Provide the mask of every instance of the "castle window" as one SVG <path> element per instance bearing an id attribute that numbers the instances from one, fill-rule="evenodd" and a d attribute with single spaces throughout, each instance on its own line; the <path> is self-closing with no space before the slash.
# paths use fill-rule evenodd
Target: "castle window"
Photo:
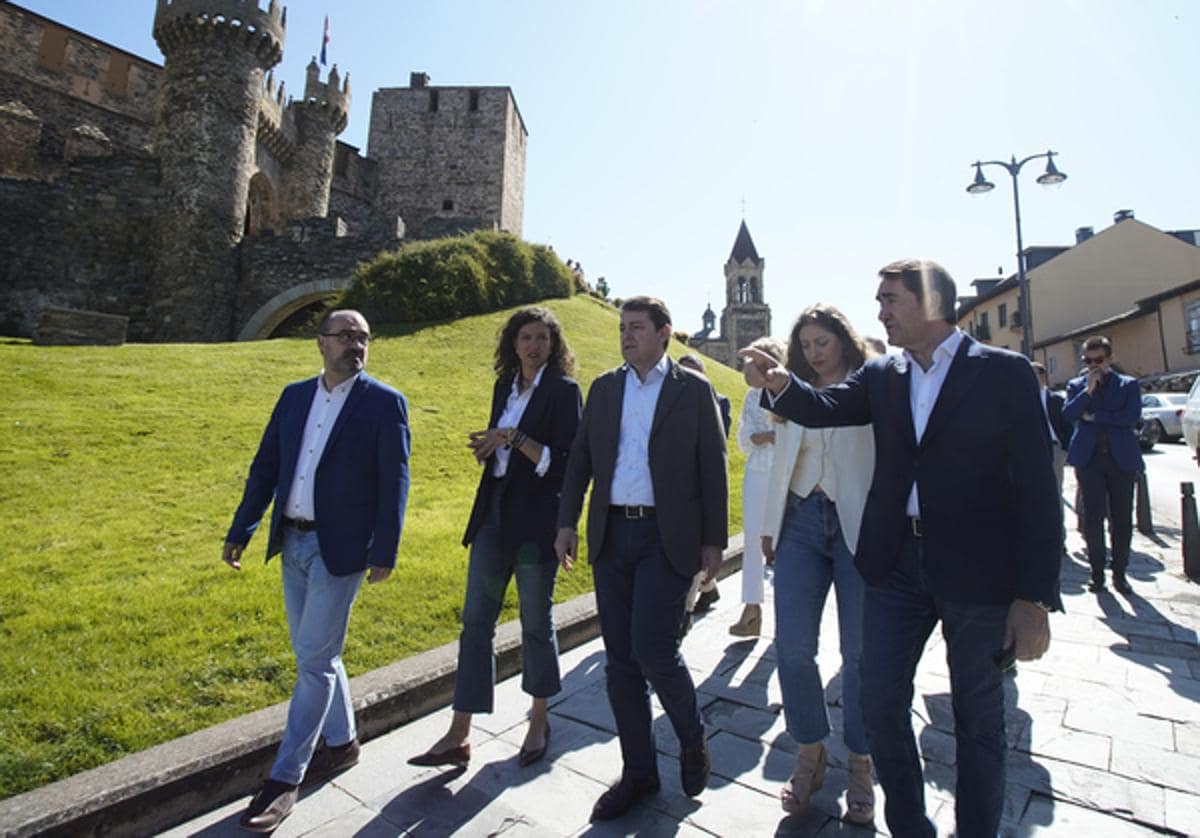
<path id="1" fill-rule="evenodd" d="M 478 111 L 479 107 L 479 90 L 469 90 L 469 111 L 474 112 Z"/>
<path id="2" fill-rule="evenodd" d="M 750 302 L 756 303 L 761 302 L 761 298 L 759 284 L 757 277 L 752 277 L 750 281 Z"/>
<path id="3" fill-rule="evenodd" d="M 442 210 L 448 212 L 454 210 L 454 204 L 453 200 L 449 199 L 445 199 L 442 204 Z"/>
<path id="4" fill-rule="evenodd" d="M 743 303 L 747 302 L 747 278 L 743 276 L 738 278 L 737 299 L 736 297 L 738 303 Z"/>
<path id="5" fill-rule="evenodd" d="M 439 90 L 434 89 L 430 90 L 429 101 L 429 112 L 437 112 L 439 105 Z"/>

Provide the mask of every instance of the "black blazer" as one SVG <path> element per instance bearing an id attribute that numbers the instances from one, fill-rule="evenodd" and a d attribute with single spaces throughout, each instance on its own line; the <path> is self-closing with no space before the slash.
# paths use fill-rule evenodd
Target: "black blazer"
<path id="1" fill-rule="evenodd" d="M 546 369 L 518 425 L 530 438 L 549 448 L 551 458 L 548 472 L 540 478 L 536 473 L 536 464 L 523 454 L 513 451 L 505 477 L 499 480 L 493 476 L 494 454 L 484 465 L 471 514 L 463 539 L 464 547 L 472 542 L 483 523 L 494 492 L 501 492 L 500 533 L 501 548 L 506 551 L 522 551 L 523 558 L 529 555 L 526 551 L 536 549 L 537 561 L 556 561 L 553 544 L 556 533 L 556 514 L 570 447 L 578 426 L 582 410 L 581 388 L 573 379 L 556 370 Z M 493 390 L 489 427 L 495 427 L 503 411 L 512 386 L 512 375 L 499 376 Z"/>
<path id="2" fill-rule="evenodd" d="M 1047 390 L 1046 395 L 1046 411 L 1051 425 L 1057 438 L 1051 442 L 1060 446 L 1064 451 L 1068 450 L 1074 430 L 1074 424 L 1063 417 L 1063 408 L 1065 401 L 1064 395 Z"/>
<path id="3" fill-rule="evenodd" d="M 713 387 L 702 375 L 671 361 L 656 405 L 649 440 L 649 463 L 656 507 L 655 517 L 666 558 L 679 575 L 693 577 L 701 567 L 701 546 L 727 547 L 728 491 L 725 437 Z M 629 367 L 623 366 L 600 375 L 590 386 L 585 412 L 571 450 L 558 516 L 559 527 L 576 527 L 589 481 L 592 487 L 587 526 L 588 559 L 593 563 L 601 556 L 616 463 L 626 375 Z"/>
<path id="4" fill-rule="evenodd" d="M 1036 379 L 1025 357 L 980 344 L 965 336 L 950 367 L 920 443 L 916 441 L 909 396 L 910 373 L 904 357 L 885 356 L 871 360 L 841 384 L 819 392 L 794 377 L 772 408 L 764 392 L 763 405 L 792 421 L 812 427 L 872 424 L 875 439 L 876 463 L 856 553 L 856 564 L 868 584 L 883 585 L 896 563 L 908 523 L 906 505 L 913 482 L 917 482 L 923 531 L 923 555 L 929 590 L 948 600 L 976 604 L 1005 604 L 1019 598 L 1059 607 L 1058 582 L 1061 546 L 1061 510 Z"/>

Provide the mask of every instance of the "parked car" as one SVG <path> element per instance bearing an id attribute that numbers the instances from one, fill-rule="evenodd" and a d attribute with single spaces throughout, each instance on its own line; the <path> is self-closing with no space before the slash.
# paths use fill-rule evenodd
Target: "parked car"
<path id="1" fill-rule="evenodd" d="M 1144 417 L 1138 421 L 1135 429 L 1140 447 L 1143 452 L 1149 452 L 1161 438 L 1159 424 L 1153 420 L 1147 421 Z"/>
<path id="2" fill-rule="evenodd" d="M 1182 419 L 1182 427 L 1186 445 L 1194 456 L 1200 456 L 1200 375 L 1194 382 L 1185 403 Z"/>
<path id="3" fill-rule="evenodd" d="M 1142 396 L 1142 419 L 1145 424 L 1157 423 L 1159 439 L 1166 441 L 1177 441 L 1183 439 L 1184 435 L 1182 421 L 1185 406 L 1189 398 L 1187 394 L 1177 393 L 1150 393 Z"/>

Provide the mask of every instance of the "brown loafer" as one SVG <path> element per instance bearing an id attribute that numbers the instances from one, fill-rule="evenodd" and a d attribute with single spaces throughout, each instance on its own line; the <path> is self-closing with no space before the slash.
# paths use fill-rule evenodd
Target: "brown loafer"
<path id="1" fill-rule="evenodd" d="M 437 753 L 431 751 L 408 759 L 408 764 L 416 766 L 432 767 L 452 765 L 458 767 L 465 767 L 470 761 L 470 745 L 467 743 L 460 746 Z"/>
<path id="2" fill-rule="evenodd" d="M 274 831 L 292 811 L 298 798 L 298 786 L 285 783 L 269 778 L 253 799 L 239 821 L 239 826 L 248 831 L 266 833 Z"/>
<path id="3" fill-rule="evenodd" d="M 311 760 L 304 778 L 303 784 L 315 783 L 327 779 L 352 767 L 359 761 L 361 749 L 359 742 L 356 738 L 343 745 L 334 747 L 324 745 L 318 749 Z"/>

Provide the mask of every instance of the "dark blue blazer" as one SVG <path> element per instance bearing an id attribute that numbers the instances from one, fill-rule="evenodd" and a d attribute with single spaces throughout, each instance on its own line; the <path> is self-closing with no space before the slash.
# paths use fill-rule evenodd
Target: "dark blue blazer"
<path id="1" fill-rule="evenodd" d="M 548 472 L 540 478 L 536 473 L 536 464 L 523 454 L 512 451 L 505 477 L 499 480 L 493 476 L 494 456 L 486 461 L 463 540 L 464 547 L 472 543 L 487 514 L 494 492 L 500 492 L 500 546 L 504 551 L 521 552 L 521 560 L 556 561 L 553 545 L 556 534 L 556 516 L 568 455 L 582 414 L 582 396 L 579 384 L 559 371 L 547 369 L 533 392 L 517 428 L 550 450 L 551 457 Z M 512 375 L 498 377 L 494 386 L 488 427 L 496 427 L 511 391 Z"/>
<path id="2" fill-rule="evenodd" d="M 364 571 L 368 566 L 395 567 L 409 485 L 410 435 L 405 397 L 398 391 L 364 374 L 359 374 L 334 425 L 316 471 L 314 494 L 315 518 L 322 557 L 330 574 L 341 576 Z M 243 496 L 225 540 L 245 546 L 257 529 L 267 505 L 274 499 L 267 549 L 267 560 L 282 549 L 281 519 L 294 476 L 307 417 L 319 380 L 315 378 L 287 386 L 278 400 L 251 465 Z"/>
<path id="3" fill-rule="evenodd" d="M 1032 367 L 1023 356 L 982 345 L 965 335 L 952 363 L 919 444 L 916 440 L 909 395 L 910 373 L 904 357 L 885 356 L 871 360 L 841 384 L 819 392 L 795 377 L 772 408 L 764 392 L 763 406 L 799 424 L 814 427 L 872 424 L 875 442 L 876 463 L 856 552 L 856 565 L 869 585 L 883 585 L 897 563 L 908 523 L 906 505 L 913 482 L 917 482 L 923 531 L 923 557 L 929 590 L 946 600 L 976 604 L 1008 604 L 1016 597 L 1059 607 L 1058 580 L 1061 546 L 1061 514 L 1044 416 Z"/>
<path id="4" fill-rule="evenodd" d="M 1144 465 L 1135 430 L 1141 415 L 1141 390 L 1136 379 L 1110 371 L 1094 396 L 1086 394 L 1086 375 L 1068 381 L 1066 402 L 1063 408 L 1064 418 L 1075 423 L 1075 430 L 1068 452 L 1068 463 L 1075 467 L 1087 466 L 1091 460 L 1101 433 L 1106 437 L 1114 460 L 1121 469 L 1128 472 L 1142 471 Z M 1092 415 L 1091 421 L 1085 421 L 1082 417 L 1086 412 Z"/>

